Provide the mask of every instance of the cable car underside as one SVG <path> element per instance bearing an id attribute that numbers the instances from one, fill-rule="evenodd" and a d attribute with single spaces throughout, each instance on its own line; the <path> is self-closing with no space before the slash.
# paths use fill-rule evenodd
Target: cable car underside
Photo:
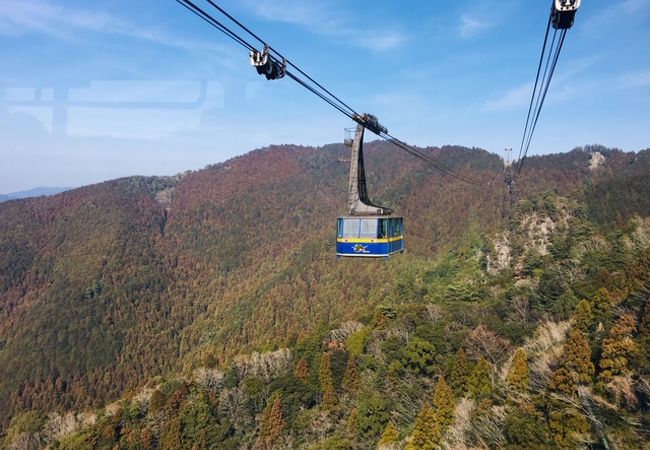
<path id="1" fill-rule="evenodd" d="M 382 132 L 387 133 L 386 129 L 378 123 L 378 118 L 369 114 L 363 114 L 354 117 L 358 124 L 356 128 L 354 139 L 346 139 L 346 144 L 351 148 L 348 200 L 348 215 L 339 217 L 337 221 L 337 232 L 336 255 L 347 257 L 388 257 L 395 253 L 404 251 L 403 228 L 403 221 L 402 217 L 392 215 L 392 210 L 374 203 L 369 199 L 366 186 L 365 169 L 363 153 L 363 139 L 365 128 L 377 133 Z"/>

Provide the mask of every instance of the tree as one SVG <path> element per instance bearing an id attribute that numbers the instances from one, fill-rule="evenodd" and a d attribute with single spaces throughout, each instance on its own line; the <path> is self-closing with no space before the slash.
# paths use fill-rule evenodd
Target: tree
<path id="1" fill-rule="evenodd" d="M 492 392 L 491 367 L 485 358 L 481 357 L 475 366 L 467 382 L 468 392 L 471 396 L 477 399 L 483 399 L 489 396 Z"/>
<path id="2" fill-rule="evenodd" d="M 166 428 L 164 431 L 161 443 L 162 450 L 176 450 L 182 448 L 182 430 L 181 423 L 179 419 L 175 417 L 167 422 Z"/>
<path id="3" fill-rule="evenodd" d="M 419 412 L 414 425 L 411 442 L 406 446 L 405 450 L 434 450 L 437 444 L 440 434 L 433 408 L 426 403 Z"/>
<path id="4" fill-rule="evenodd" d="M 507 443 L 507 448 L 515 450 L 521 450 L 525 449 L 536 450 L 544 450 L 550 447 L 548 440 L 548 430 L 543 415 L 536 411 L 532 404 L 525 403 L 515 407 L 511 406 L 504 422 L 504 432 Z"/>
<path id="5" fill-rule="evenodd" d="M 358 373 L 357 357 L 354 355 L 350 355 L 343 378 L 342 387 L 345 391 L 349 393 L 353 393 L 357 392 L 360 386 L 359 374 Z"/>
<path id="6" fill-rule="evenodd" d="M 587 333 L 591 327 L 593 323 L 594 317 L 591 306 L 589 302 L 585 300 L 581 300 L 576 307 L 573 317 L 573 327 L 580 330 L 585 333 Z"/>
<path id="7" fill-rule="evenodd" d="M 636 322 L 635 317 L 631 314 L 626 314 L 621 317 L 612 327 L 607 338 L 603 341 L 600 367 L 602 370 L 600 377 L 604 382 L 610 381 L 613 376 L 623 374 L 628 370 L 629 359 L 636 354 L 638 348 L 636 342 L 632 339 L 632 335 L 636 330 Z"/>
<path id="8" fill-rule="evenodd" d="M 265 448 L 272 448 L 278 437 L 280 436 L 286 425 L 283 415 L 280 393 L 276 393 L 269 402 L 263 414 L 262 423 L 262 432 L 260 438 L 261 442 Z"/>
<path id="9" fill-rule="evenodd" d="M 309 367 L 306 358 L 302 357 L 296 364 L 294 371 L 294 375 L 303 382 L 307 382 L 309 374 Z"/>
<path id="10" fill-rule="evenodd" d="M 450 383 L 455 394 L 455 395 L 460 396 L 466 391 L 467 379 L 469 372 L 466 355 L 465 354 L 464 348 L 461 347 L 456 354 L 453 360 L 450 375 Z"/>
<path id="11" fill-rule="evenodd" d="M 433 400 L 435 418 L 441 435 L 445 432 L 448 427 L 454 422 L 456 405 L 452 390 L 446 383 L 444 378 L 440 377 L 437 384 Z"/>
<path id="12" fill-rule="evenodd" d="M 149 412 L 154 413 L 162 408 L 165 404 L 166 400 L 164 394 L 160 390 L 156 389 L 153 392 L 150 398 L 149 405 Z"/>
<path id="13" fill-rule="evenodd" d="M 563 355 L 560 361 L 560 365 L 553 374 L 550 384 L 551 389 L 567 394 L 572 394 L 576 392 L 578 385 L 591 384 L 594 373 L 594 366 L 591 360 L 591 351 L 586 336 L 582 331 L 573 329 L 569 338 L 565 343 L 563 349 Z"/>
<path id="14" fill-rule="evenodd" d="M 355 442 L 359 433 L 359 419 L 358 408 L 353 408 L 347 420 L 346 425 L 347 438 L 351 441 Z"/>
<path id="15" fill-rule="evenodd" d="M 428 375 L 433 372 L 435 360 L 435 349 L 432 344 L 418 337 L 413 337 L 409 342 L 403 352 L 402 361 L 403 366 L 407 369 L 414 372 Z"/>
<path id="16" fill-rule="evenodd" d="M 467 346 L 469 354 L 474 357 L 486 358 L 496 367 L 507 355 L 511 350 L 510 342 L 506 339 L 502 338 L 485 326 L 481 324 L 474 329 L 468 337 Z"/>
<path id="17" fill-rule="evenodd" d="M 507 384 L 512 388 L 520 392 L 527 391 L 529 387 L 530 375 L 526 354 L 523 348 L 519 348 L 515 353 L 506 379 Z"/>
<path id="18" fill-rule="evenodd" d="M 360 400 L 358 408 L 358 418 L 359 434 L 362 439 L 375 441 L 384 428 L 389 419 L 388 409 L 385 401 L 378 395 L 374 394 L 369 396 L 365 396 Z"/>
<path id="19" fill-rule="evenodd" d="M 549 405 L 549 428 L 551 436 L 557 448 L 585 448 L 585 444 L 588 440 L 588 435 L 590 431 L 590 427 L 589 422 L 583 414 L 572 408 L 567 408 L 563 403 L 555 402 Z"/>
<path id="20" fill-rule="evenodd" d="M 330 354 L 328 352 L 324 352 L 322 356 L 319 374 L 321 388 L 323 395 L 323 404 L 326 409 L 330 409 L 334 407 L 338 404 L 338 399 L 334 385 L 332 375 Z"/>
<path id="21" fill-rule="evenodd" d="M 392 421 L 389 421 L 378 443 L 379 448 L 387 449 L 396 448 L 396 445 L 399 441 L 399 436 L 396 428 Z"/>
<path id="22" fill-rule="evenodd" d="M 604 325 L 608 325 L 614 304 L 614 301 L 609 291 L 603 287 L 598 290 L 594 295 L 592 301 L 592 311 L 596 320 Z"/>

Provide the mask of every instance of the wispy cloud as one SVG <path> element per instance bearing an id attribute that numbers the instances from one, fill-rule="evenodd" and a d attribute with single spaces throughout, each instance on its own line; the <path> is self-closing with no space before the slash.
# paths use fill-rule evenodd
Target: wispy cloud
<path id="1" fill-rule="evenodd" d="M 650 0 L 626 0 L 621 2 L 613 2 L 610 6 L 596 10 L 593 14 L 586 16 L 581 27 L 582 33 L 590 35 L 601 33 L 610 33 L 614 27 L 626 26 L 630 20 L 643 21 L 650 15 Z"/>
<path id="2" fill-rule="evenodd" d="M 460 37 L 464 39 L 470 39 L 481 35 L 506 23 L 523 7 L 529 7 L 528 3 L 521 0 L 512 0 L 505 2 L 498 0 L 475 0 L 463 10 L 459 17 L 457 24 L 457 32 Z"/>
<path id="3" fill-rule="evenodd" d="M 463 14 L 460 20 L 460 24 L 458 30 L 459 33 L 462 38 L 470 38 L 492 27 L 493 24 L 485 20 L 480 19 L 474 15 L 468 14 Z"/>
<path id="4" fill-rule="evenodd" d="M 314 0 L 307 2 L 300 0 L 245 0 L 245 4 L 258 16 L 269 21 L 289 23 L 306 29 L 317 34 L 332 37 L 338 40 L 344 40 L 356 46 L 378 51 L 386 51 L 398 48 L 408 40 L 408 35 L 395 28 L 384 28 L 368 26 L 360 28 L 358 23 L 350 22 L 345 13 L 331 2 L 327 2 L 320 0 Z"/>
<path id="5" fill-rule="evenodd" d="M 645 87 L 650 86 L 650 69 L 647 70 L 639 71 L 625 74 L 619 77 L 618 83 L 618 87 L 624 89 L 632 89 Z"/>
<path id="6" fill-rule="evenodd" d="M 0 6 L 0 35 L 13 37 L 36 33 L 42 34 L 62 39 L 76 39 L 75 33 L 81 30 L 90 32 L 120 35 L 168 46 L 190 50 L 198 49 L 225 53 L 225 47 L 186 38 L 172 34 L 164 30 L 138 25 L 129 21 L 104 12 L 95 12 L 78 8 L 66 8 L 50 0 L 32 0 L 28 2 L 21 0 L 4 0 Z"/>
<path id="7" fill-rule="evenodd" d="M 588 92 L 583 87 L 587 86 L 583 80 L 582 87 L 571 86 L 571 83 L 575 76 L 594 66 L 598 61 L 602 60 L 603 55 L 597 54 L 572 61 L 563 70 L 555 73 L 549 95 L 551 99 L 556 98 L 566 98 L 581 93 Z M 486 101 L 483 105 L 483 111 L 498 111 L 521 107 L 529 104 L 534 84 L 530 81 L 511 88 L 496 99 Z M 556 95 L 561 92 L 561 95 Z"/>
<path id="8" fill-rule="evenodd" d="M 483 109 L 489 111 L 499 111 L 522 106 L 529 102 L 533 85 L 532 81 L 524 84 L 514 87 L 498 98 L 493 100 L 490 100 L 484 103 Z"/>

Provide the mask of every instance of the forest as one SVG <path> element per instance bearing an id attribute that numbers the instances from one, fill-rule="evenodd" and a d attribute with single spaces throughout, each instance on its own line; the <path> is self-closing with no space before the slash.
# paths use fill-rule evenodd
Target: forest
<path id="1" fill-rule="evenodd" d="M 380 141 L 366 145 L 370 195 L 404 215 L 406 252 L 386 260 L 363 261 L 334 258 L 335 218 L 344 212 L 347 181 L 347 149 L 340 144 L 321 147 L 274 146 L 176 177 L 131 177 L 79 188 L 55 196 L 0 202 L 0 449 L 226 449 L 230 448 L 387 449 L 553 448 L 650 449 L 650 149 L 632 153 L 591 144 L 562 154 L 530 157 L 518 183 L 513 204 L 505 193 L 502 159 L 484 150 L 450 146 L 423 149 L 450 167 L 482 182 L 476 187 L 445 176 Z"/>

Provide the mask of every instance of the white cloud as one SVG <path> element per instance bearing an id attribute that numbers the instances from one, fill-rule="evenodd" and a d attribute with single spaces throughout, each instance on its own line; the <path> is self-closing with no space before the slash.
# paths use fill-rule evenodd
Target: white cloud
<path id="1" fill-rule="evenodd" d="M 103 12 L 96 12 L 75 8 L 69 8 L 63 7 L 50 0 L 4 0 L 0 6 L 0 35 L 15 37 L 33 33 L 39 33 L 62 39 L 76 39 L 75 32 L 81 30 L 99 33 L 116 34 L 168 46 L 190 50 L 206 50 L 224 53 L 227 47 L 189 39 L 169 33 L 163 30 L 139 25 Z"/>
<path id="2" fill-rule="evenodd" d="M 618 83 L 618 87 L 624 89 L 632 89 L 645 87 L 650 86 L 650 69 L 648 70 L 628 73 L 623 75 L 619 77 Z"/>
<path id="3" fill-rule="evenodd" d="M 611 33 L 613 28 L 621 27 L 621 25 L 628 26 L 630 21 L 643 21 L 650 13 L 650 0 L 626 0 L 622 2 L 612 2 L 612 6 L 598 9 L 594 13 L 587 16 L 581 23 L 580 29 L 583 34 L 606 33 Z M 589 10 L 583 11 L 587 15 Z"/>
<path id="4" fill-rule="evenodd" d="M 314 0 L 307 2 L 300 0 L 245 0 L 244 2 L 257 16 L 269 21 L 289 23 L 306 29 L 317 34 L 327 36 L 350 43 L 357 46 L 377 51 L 386 51 L 398 48 L 408 40 L 407 36 L 402 32 L 393 28 L 366 27 L 362 29 L 358 23 L 351 23 L 347 18 L 345 13 L 339 9 L 331 2 L 325 2 L 321 0 Z"/>
<path id="5" fill-rule="evenodd" d="M 470 38 L 492 27 L 492 24 L 484 20 L 479 19 L 469 14 L 462 14 L 461 19 L 458 31 L 462 38 Z"/>
<path id="6" fill-rule="evenodd" d="M 529 102 L 533 86 L 533 83 L 529 82 L 511 89 L 499 98 L 485 102 L 482 109 L 489 111 L 498 111 L 518 107 L 525 105 Z"/>

